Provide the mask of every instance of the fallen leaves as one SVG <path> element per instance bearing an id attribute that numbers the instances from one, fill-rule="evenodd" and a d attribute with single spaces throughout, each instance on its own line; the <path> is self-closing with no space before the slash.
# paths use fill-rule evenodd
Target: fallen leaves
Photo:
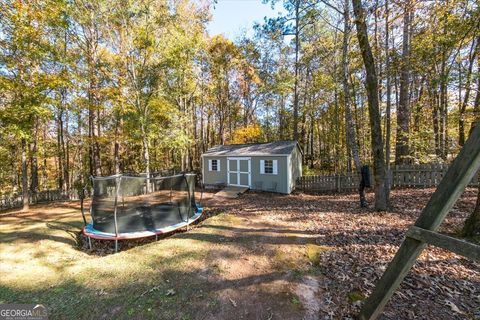
<path id="1" fill-rule="evenodd" d="M 306 255 L 314 259 L 322 274 L 318 276 L 319 285 L 324 288 L 317 298 L 321 303 L 320 318 L 328 319 L 355 318 L 365 298 L 369 296 L 395 254 L 404 238 L 406 230 L 415 222 L 434 189 L 405 189 L 392 191 L 392 208 L 387 212 L 377 213 L 371 208 L 360 208 L 356 194 L 323 195 L 295 194 L 288 196 L 260 193 L 248 193 L 235 200 L 222 204 L 222 211 L 241 217 L 266 221 L 274 228 L 279 225 L 290 230 L 315 234 L 314 246 L 332 248 L 317 255 L 313 251 Z M 434 313 L 436 319 L 474 319 L 480 302 L 480 273 L 479 264 L 442 249 L 429 246 L 419 258 L 385 309 L 382 319 L 430 319 Z M 473 208 L 476 197 L 476 190 L 467 190 L 442 225 L 441 232 L 453 233 L 461 227 L 465 218 Z M 373 194 L 369 194 L 369 204 L 373 203 Z"/>
<path id="2" fill-rule="evenodd" d="M 448 300 L 445 300 L 445 304 L 450 307 L 451 310 L 456 313 L 463 314 L 464 314 L 454 303 Z"/>

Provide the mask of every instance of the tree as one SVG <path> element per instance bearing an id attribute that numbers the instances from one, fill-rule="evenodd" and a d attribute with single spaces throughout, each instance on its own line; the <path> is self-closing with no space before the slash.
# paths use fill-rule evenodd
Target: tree
<path id="1" fill-rule="evenodd" d="M 261 140 L 263 135 L 262 131 L 259 125 L 257 124 L 253 124 L 255 125 L 251 125 L 237 129 L 234 132 L 231 141 L 228 142 L 235 144 L 255 143 L 262 142 Z"/>
<path id="2" fill-rule="evenodd" d="M 46 62 L 51 56 L 52 49 L 48 40 L 48 24 L 54 22 L 59 13 L 51 2 L 35 2 L 29 5 L 19 2 L 1 2 L 0 7 L 0 30 L 1 38 L 0 83 L 1 89 L 8 92 L 1 117 L 1 122 L 7 127 L 11 137 L 20 143 L 21 157 L 21 174 L 23 201 L 23 209 L 28 210 L 30 197 L 28 183 L 28 154 L 30 150 L 32 169 L 36 170 L 36 148 L 29 149 L 27 144 L 36 139 L 36 124 L 40 121 L 49 117 L 49 111 L 46 107 L 49 91 L 54 88 L 57 82 L 56 76 L 48 73 L 46 69 Z M 32 190 L 37 190 L 37 182 L 33 179 Z M 34 179 L 37 179 L 35 171 L 34 172 Z"/>
<path id="3" fill-rule="evenodd" d="M 209 5 L 188 0 L 118 1 L 112 4 L 102 0 L 48 1 L 2 1 L 0 15 L 0 195 L 16 192 L 25 183 L 25 193 L 54 188 L 69 191 L 73 184 L 84 185 L 90 175 L 130 172 L 152 172 L 164 169 L 199 170 L 201 152 L 218 143 L 298 139 L 304 151 L 304 164 L 315 171 L 327 174 L 355 171 L 364 163 L 372 163 L 377 174 L 383 175 L 381 165 L 389 172 L 391 142 L 396 144 L 397 163 L 405 161 L 419 163 L 448 162 L 468 134 L 477 95 L 479 8 L 477 2 L 457 0 L 439 2 L 403 1 L 372 1 L 372 16 L 364 16 L 366 28 L 362 42 L 352 35 L 353 21 L 344 1 L 308 0 L 272 1 L 284 6 L 286 14 L 270 17 L 254 26 L 254 36 L 244 35 L 236 40 L 208 34 Z M 379 141 L 385 144 L 385 160 L 378 160 L 382 152 Z M 366 48 L 368 32 L 371 38 L 370 54 Z M 398 129 L 396 142 L 391 136 L 394 129 Z"/>
<path id="4" fill-rule="evenodd" d="M 343 17 L 344 21 L 342 55 L 342 76 L 343 90 L 345 113 L 346 135 L 347 144 L 351 152 L 357 174 L 361 177 L 361 170 L 362 166 L 359 153 L 355 128 L 355 125 L 351 110 L 349 82 L 348 55 L 348 51 L 350 36 L 351 25 L 350 18 L 350 9 L 349 0 L 344 0 Z M 365 191 L 365 186 L 361 185 L 360 184 L 359 189 L 360 200 L 361 206 L 366 206 Z"/>
<path id="5" fill-rule="evenodd" d="M 410 31 L 412 4 L 410 1 L 405 1 L 404 5 L 403 20 L 403 28 L 402 51 L 400 70 L 400 91 L 398 108 L 397 113 L 397 131 L 396 138 L 395 161 L 396 164 L 402 164 L 410 161 L 408 158 L 410 154 L 409 149 L 410 114 L 409 92 L 410 82 Z"/>
<path id="6" fill-rule="evenodd" d="M 299 63 L 301 51 L 301 33 L 305 26 L 310 25 L 315 17 L 314 13 L 315 9 L 316 1 L 302 0 L 286 0 L 282 2 L 288 14 L 285 16 L 268 20 L 266 27 L 268 31 L 276 29 L 281 30 L 282 35 L 286 36 L 291 35 L 294 37 L 294 75 L 293 98 L 293 140 L 299 140 L 299 115 L 300 111 L 299 100 L 299 85 L 300 65 Z M 271 2 L 273 5 L 279 0 L 264 0 L 264 2 Z"/>
<path id="7" fill-rule="evenodd" d="M 375 180 L 375 209 L 379 211 L 383 211 L 387 209 L 388 203 L 388 198 L 386 174 L 382 134 L 378 95 L 378 82 L 375 67 L 375 63 L 368 37 L 367 26 L 365 20 L 365 15 L 361 0 L 352 0 L 355 17 L 355 23 L 357 31 L 357 36 L 361 51 L 366 73 L 366 87 L 367 91 L 371 131 L 371 145 L 373 156 L 373 165 Z"/>
<path id="8" fill-rule="evenodd" d="M 458 137 L 458 142 L 460 146 L 463 146 L 465 142 L 465 114 L 467 106 L 469 102 L 470 95 L 471 89 L 471 81 L 474 62 L 480 50 L 480 36 L 477 36 L 476 41 L 472 41 L 471 47 L 469 51 L 467 71 L 466 74 L 465 91 L 462 100 L 461 93 L 462 84 L 459 80 L 459 104 L 460 102 L 459 110 L 458 129 L 459 133 Z M 461 75 L 461 70 L 459 70 L 459 74 Z"/>
<path id="9" fill-rule="evenodd" d="M 239 111 L 236 107 L 236 98 L 233 92 L 233 75 L 235 74 L 239 59 L 239 51 L 237 46 L 232 42 L 222 36 L 215 36 L 211 41 L 208 51 L 210 56 L 209 67 L 211 81 L 211 85 L 214 102 L 214 113 L 218 122 L 219 143 L 223 144 L 227 141 L 227 137 L 232 136 L 234 124 L 240 117 Z"/>
<path id="10" fill-rule="evenodd" d="M 88 119 L 89 173 L 93 176 L 98 176 L 102 175 L 102 168 L 100 142 L 101 130 L 101 121 L 100 117 L 102 105 L 100 90 L 102 83 L 101 79 L 102 75 L 101 73 L 103 61 L 101 43 L 103 35 L 102 24 L 103 15 L 106 9 L 105 3 L 100 0 L 98 1 L 86 2 L 79 0 L 74 3 L 76 10 L 72 10 L 75 26 L 81 31 L 76 34 L 76 43 L 80 52 L 79 61 L 82 80 L 86 82 L 86 101 L 88 113 Z"/>

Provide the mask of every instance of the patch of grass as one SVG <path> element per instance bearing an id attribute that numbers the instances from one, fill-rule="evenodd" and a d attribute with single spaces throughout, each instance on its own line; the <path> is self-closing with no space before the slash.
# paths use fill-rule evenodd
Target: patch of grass
<path id="1" fill-rule="evenodd" d="M 213 310 L 217 310 L 220 306 L 220 301 L 216 299 L 212 299 L 207 302 L 207 307 L 213 309 Z"/>
<path id="2" fill-rule="evenodd" d="M 358 289 L 354 289 L 347 294 L 348 301 L 351 303 L 357 302 L 358 301 L 362 301 L 366 299 L 366 297 L 363 293 L 363 292 Z"/>
<path id="3" fill-rule="evenodd" d="M 65 291 L 65 289 L 61 287 L 56 287 L 51 290 L 56 294 L 63 294 Z"/>
<path id="4" fill-rule="evenodd" d="M 308 269 L 306 273 L 313 276 L 318 276 L 325 275 L 323 266 L 317 265 L 311 265 Z"/>
<path id="5" fill-rule="evenodd" d="M 294 246 L 284 245 L 276 248 L 273 258 L 274 263 L 276 270 L 281 271 L 292 271 L 300 273 L 307 271 L 308 267 L 308 260 L 307 260 L 302 246 Z"/>
<path id="6" fill-rule="evenodd" d="M 299 297 L 297 295 L 293 294 L 290 300 L 293 305 L 297 307 L 301 307 L 302 305 L 301 301 Z"/>
<path id="7" fill-rule="evenodd" d="M 274 259 L 277 263 L 277 268 L 280 270 L 289 270 L 296 269 L 297 265 L 294 259 L 292 256 L 285 252 L 281 251 L 277 251 L 274 257 Z"/>
<path id="8" fill-rule="evenodd" d="M 232 214 L 222 213 L 212 219 L 214 223 L 215 222 L 225 223 L 233 226 L 242 224 L 243 220 L 240 218 Z"/>
<path id="9" fill-rule="evenodd" d="M 313 244 L 307 244 L 306 246 L 306 250 L 307 256 L 309 260 L 313 265 L 318 266 L 320 265 L 321 261 L 322 254 L 331 249 L 330 247 L 325 246 L 321 246 Z"/>

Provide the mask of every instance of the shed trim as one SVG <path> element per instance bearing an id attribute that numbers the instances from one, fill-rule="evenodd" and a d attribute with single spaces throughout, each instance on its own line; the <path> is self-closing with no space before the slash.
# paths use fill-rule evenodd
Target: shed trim
<path id="1" fill-rule="evenodd" d="M 230 154 L 219 155 L 211 154 L 211 155 L 207 153 L 206 154 L 202 154 L 201 157 L 276 157 L 289 156 L 292 154 L 260 154 L 254 153 L 238 154 L 234 153 Z"/>
<path id="2" fill-rule="evenodd" d="M 292 190 L 291 189 L 291 170 L 292 168 L 290 167 L 291 161 L 291 154 L 287 156 L 287 193 L 290 194 Z"/>

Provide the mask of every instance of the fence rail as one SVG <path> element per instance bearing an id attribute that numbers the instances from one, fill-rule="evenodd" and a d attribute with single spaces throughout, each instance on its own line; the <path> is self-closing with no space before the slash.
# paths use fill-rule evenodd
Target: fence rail
<path id="1" fill-rule="evenodd" d="M 420 188 L 437 187 L 448 169 L 448 165 L 438 164 L 433 165 L 397 166 L 392 167 L 389 173 L 390 184 L 392 188 Z M 297 188 L 305 192 L 346 192 L 357 191 L 359 184 L 359 177 L 357 173 L 345 173 L 343 174 L 331 175 L 303 176 L 297 180 Z M 479 172 L 468 186 L 473 187 L 478 186 L 479 176 Z M 373 171 L 370 177 L 372 186 L 374 182 Z"/>

